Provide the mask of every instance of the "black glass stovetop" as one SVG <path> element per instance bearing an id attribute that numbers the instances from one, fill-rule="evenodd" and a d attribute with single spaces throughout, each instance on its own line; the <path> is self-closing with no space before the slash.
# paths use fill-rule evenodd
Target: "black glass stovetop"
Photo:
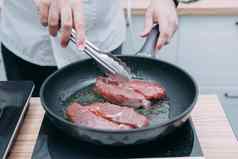
<path id="1" fill-rule="evenodd" d="M 202 157 L 203 155 L 198 139 L 191 120 L 189 120 L 180 128 L 179 128 L 174 132 L 168 135 L 162 139 L 157 139 L 151 142 L 135 146 L 119 147 L 107 147 L 103 146 L 95 145 L 82 141 L 76 140 L 67 136 L 54 127 L 46 117 L 45 117 L 42 124 L 37 141 L 32 157 L 32 159 L 114 159 L 139 158 L 143 158 L 184 157 Z"/>
<path id="2" fill-rule="evenodd" d="M 25 114 L 28 107 L 29 100 L 33 91 L 34 87 L 34 84 L 30 81 L 0 81 L 0 157 L 1 159 L 5 159 L 11 147 L 11 146 L 14 142 L 15 137 L 23 119 Z"/>

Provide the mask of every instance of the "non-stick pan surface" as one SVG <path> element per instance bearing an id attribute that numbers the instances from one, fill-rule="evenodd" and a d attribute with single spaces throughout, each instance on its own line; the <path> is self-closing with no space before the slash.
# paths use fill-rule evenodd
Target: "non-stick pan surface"
<path id="1" fill-rule="evenodd" d="M 103 75 L 101 71 L 98 68 L 96 63 L 91 59 L 89 59 L 72 64 L 59 70 L 49 77 L 44 83 L 41 90 L 41 101 L 50 119 L 57 128 L 78 139 L 82 139 L 90 142 L 109 145 L 125 145 L 141 143 L 152 140 L 157 137 L 165 135 L 184 123 L 188 117 L 195 104 L 198 94 L 196 85 L 191 76 L 181 69 L 171 64 L 158 60 L 146 57 L 126 56 L 120 56 L 121 59 L 131 68 L 132 72 L 140 78 L 147 80 L 158 82 L 165 88 L 170 101 L 170 109 L 169 120 L 161 123 L 155 124 L 150 127 L 130 130 L 110 131 L 112 130 L 100 130 L 76 125 L 65 119 L 64 110 L 66 108 L 65 101 L 73 94 L 79 90 L 95 82 L 97 76 Z"/>

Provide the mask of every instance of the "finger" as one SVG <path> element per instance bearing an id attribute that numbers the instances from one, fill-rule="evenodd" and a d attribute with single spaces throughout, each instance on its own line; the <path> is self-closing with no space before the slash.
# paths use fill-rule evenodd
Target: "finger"
<path id="1" fill-rule="evenodd" d="M 179 24 L 179 22 L 178 17 L 176 12 L 175 14 L 175 20 L 173 25 L 174 27 L 174 33 L 178 30 Z"/>
<path id="2" fill-rule="evenodd" d="M 151 10 L 150 8 L 149 11 L 148 9 L 145 15 L 145 21 L 143 34 L 142 32 L 140 36 L 143 37 L 147 36 L 150 32 L 153 26 L 153 12 Z"/>
<path id="3" fill-rule="evenodd" d="M 62 47 L 67 47 L 68 42 L 72 31 L 72 11 L 70 7 L 68 6 L 64 6 L 61 10 L 61 25 L 62 29 L 61 42 Z"/>
<path id="4" fill-rule="evenodd" d="M 168 22 L 168 26 L 167 30 L 168 38 L 166 42 L 165 41 L 165 45 L 169 44 L 170 40 L 172 39 L 173 35 L 175 32 L 175 28 L 174 23 L 172 23 Z"/>
<path id="5" fill-rule="evenodd" d="M 47 26 L 48 24 L 48 19 L 49 11 L 50 1 L 48 0 L 41 0 L 39 6 L 40 16 L 40 20 L 43 26 Z"/>
<path id="6" fill-rule="evenodd" d="M 85 47 L 84 46 L 85 40 L 85 33 L 84 22 L 83 9 L 81 3 L 82 2 L 78 0 L 76 4 L 74 5 L 73 10 L 73 21 L 74 27 L 76 31 L 77 35 L 77 46 L 81 48 Z"/>
<path id="7" fill-rule="evenodd" d="M 49 32 L 52 36 L 56 36 L 57 34 L 57 32 L 59 28 L 59 9 L 57 4 L 57 0 L 52 0 L 51 3 L 51 5 L 49 11 L 48 26 Z"/>
<path id="8" fill-rule="evenodd" d="M 157 42 L 156 47 L 157 49 L 161 49 L 166 43 L 167 42 L 169 41 L 169 37 L 170 38 L 172 33 L 170 31 L 168 21 L 165 19 L 161 18 L 160 21 L 159 30 L 160 28 L 160 33 L 159 38 Z"/>
<path id="9" fill-rule="evenodd" d="M 166 31 L 161 32 L 158 40 L 156 46 L 157 49 L 161 49 L 161 48 L 169 43 L 169 38 L 170 40 L 169 36 L 170 37 L 169 31 L 166 30 Z"/>
<path id="10" fill-rule="evenodd" d="M 169 24 L 168 22 L 169 28 L 169 32 L 171 33 L 171 37 L 170 35 L 169 39 L 173 39 L 172 38 L 174 34 L 178 28 L 178 19 L 176 13 L 175 15 L 169 18 Z"/>

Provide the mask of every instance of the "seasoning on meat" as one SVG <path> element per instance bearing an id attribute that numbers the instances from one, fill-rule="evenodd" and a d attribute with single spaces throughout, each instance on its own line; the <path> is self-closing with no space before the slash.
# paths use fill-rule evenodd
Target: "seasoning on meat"
<path id="1" fill-rule="evenodd" d="M 109 78 L 99 77 L 98 77 L 96 81 L 96 84 L 95 91 L 98 93 L 108 101 L 112 103 L 120 105 L 129 106 L 136 108 L 143 106 L 144 107 L 149 107 L 151 103 L 141 94 L 128 87 L 125 86 L 123 81 L 117 81 Z"/>
<path id="2" fill-rule="evenodd" d="M 104 118 L 116 123 L 129 125 L 134 128 L 139 128 L 148 126 L 149 122 L 149 121 L 145 116 L 140 114 L 136 112 L 133 108 L 123 107 L 116 105 L 108 103 L 95 103 L 85 107 L 88 107 L 90 111 L 96 113 L 96 114 L 101 116 Z"/>
<path id="3" fill-rule="evenodd" d="M 96 85 L 95 90 L 98 93 L 103 97 L 110 102 L 115 104 L 129 106 L 137 108 L 138 107 L 142 106 L 146 108 L 151 104 L 150 100 L 159 100 L 165 97 L 166 95 L 165 89 L 161 87 L 158 83 L 156 83 L 140 80 L 125 80 L 117 76 L 113 75 L 109 75 L 108 77 L 98 77 L 96 81 Z"/>
<path id="4" fill-rule="evenodd" d="M 104 118 L 100 116 L 98 116 L 92 112 L 88 110 L 88 108 L 77 103 L 73 103 L 68 107 L 66 111 L 66 115 L 68 116 L 69 120 L 76 124 L 80 126 L 86 126 L 91 128 L 102 129 L 109 129 L 113 130 L 124 129 L 132 129 L 132 127 L 128 125 L 122 124 L 118 124 Z"/>

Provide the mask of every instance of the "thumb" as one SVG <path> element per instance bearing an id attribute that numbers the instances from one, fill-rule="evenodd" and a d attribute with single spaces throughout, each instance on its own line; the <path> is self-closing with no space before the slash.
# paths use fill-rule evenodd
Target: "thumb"
<path id="1" fill-rule="evenodd" d="M 83 11 L 80 1 L 78 1 L 77 6 L 76 5 L 73 9 L 74 25 L 75 29 L 77 33 L 77 46 L 80 48 L 84 48 L 85 44 L 85 35 L 84 20 Z"/>

